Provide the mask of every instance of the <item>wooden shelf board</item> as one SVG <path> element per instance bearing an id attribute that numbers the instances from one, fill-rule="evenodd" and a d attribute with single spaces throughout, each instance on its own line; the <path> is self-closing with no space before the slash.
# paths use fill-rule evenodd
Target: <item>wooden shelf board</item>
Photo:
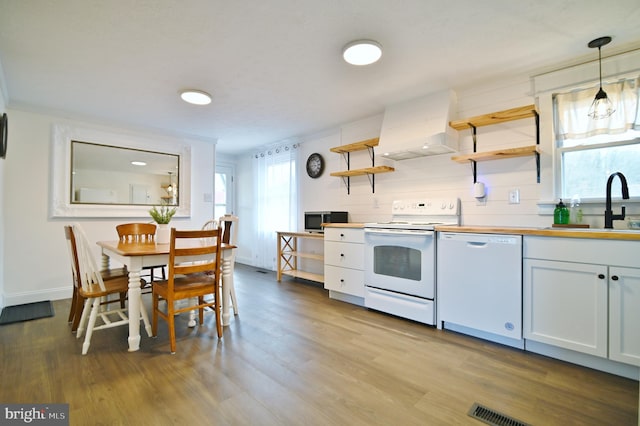
<path id="1" fill-rule="evenodd" d="M 532 117 L 536 116 L 536 109 L 534 104 L 521 107 L 519 107 L 497 112 L 486 114 L 464 119 L 450 121 L 449 126 L 457 130 L 462 130 L 470 128 L 470 124 L 476 127 L 491 125 L 500 123 Z"/>
<path id="2" fill-rule="evenodd" d="M 537 152 L 540 152 L 539 146 L 535 145 L 522 147 L 505 149 L 491 151 L 474 153 L 450 157 L 452 160 L 461 163 L 465 163 L 470 160 L 479 161 L 485 161 L 519 157 L 531 155 Z"/>
<path id="3" fill-rule="evenodd" d="M 325 259 L 323 254 L 315 253 L 304 252 L 294 251 L 284 251 L 283 250 L 282 255 L 287 255 L 301 258 L 305 258 L 319 260 L 321 261 Z"/>
<path id="4" fill-rule="evenodd" d="M 287 271 L 281 271 L 282 275 L 285 275 L 293 277 L 317 282 L 324 283 L 324 277 L 322 274 L 318 274 L 304 271 L 296 270 L 291 270 Z"/>
<path id="5" fill-rule="evenodd" d="M 385 166 L 377 166 L 375 167 L 349 170 L 345 171 L 333 172 L 329 175 L 334 176 L 343 177 L 360 176 L 370 174 L 377 174 L 381 173 L 392 172 L 395 170 L 393 167 Z"/>
<path id="6" fill-rule="evenodd" d="M 379 138 L 374 138 L 365 140 L 349 144 L 336 147 L 330 148 L 330 151 L 336 153 L 344 153 L 363 150 L 373 147 L 378 146 Z"/>

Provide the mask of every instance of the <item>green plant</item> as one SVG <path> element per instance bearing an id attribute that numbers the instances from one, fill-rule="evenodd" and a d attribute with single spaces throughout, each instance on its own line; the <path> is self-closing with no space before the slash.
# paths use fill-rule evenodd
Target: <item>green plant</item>
<path id="1" fill-rule="evenodd" d="M 177 210 L 176 208 L 170 208 L 166 205 L 162 205 L 159 209 L 155 206 L 151 207 L 153 208 L 149 210 L 149 213 L 153 219 L 157 224 L 169 224 L 173 216 L 176 214 Z"/>

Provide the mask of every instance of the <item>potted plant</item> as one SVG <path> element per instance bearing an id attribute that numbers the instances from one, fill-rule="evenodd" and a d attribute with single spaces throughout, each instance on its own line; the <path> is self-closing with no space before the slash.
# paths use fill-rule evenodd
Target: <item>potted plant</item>
<path id="1" fill-rule="evenodd" d="M 170 239 L 170 230 L 168 226 L 173 216 L 176 214 L 177 210 L 175 207 L 170 208 L 168 205 L 163 205 L 158 208 L 157 206 L 153 206 L 149 211 L 150 215 L 157 224 L 156 235 L 156 243 L 161 244 L 168 244 Z"/>

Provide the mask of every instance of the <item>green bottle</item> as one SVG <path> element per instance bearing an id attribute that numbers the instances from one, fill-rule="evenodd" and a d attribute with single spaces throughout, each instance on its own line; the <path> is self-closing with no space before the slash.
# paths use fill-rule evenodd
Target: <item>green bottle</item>
<path id="1" fill-rule="evenodd" d="M 565 204 L 562 201 L 562 199 L 560 199 L 554 210 L 554 224 L 569 224 L 569 211 Z"/>

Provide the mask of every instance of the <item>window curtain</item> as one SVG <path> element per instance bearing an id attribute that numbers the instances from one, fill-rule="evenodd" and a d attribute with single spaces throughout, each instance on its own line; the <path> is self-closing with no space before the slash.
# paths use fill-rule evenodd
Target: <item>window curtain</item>
<path id="1" fill-rule="evenodd" d="M 610 135 L 623 134 L 630 130 L 640 130 L 639 90 L 640 78 L 621 80 L 613 83 L 603 84 L 603 88 L 612 102 L 616 112 L 606 119 L 594 120 L 588 116 L 589 109 L 599 88 L 582 89 L 554 95 L 556 118 L 555 128 L 558 141 L 569 139 L 582 139 L 605 134 Z"/>
<path id="2" fill-rule="evenodd" d="M 267 269 L 276 270 L 277 253 L 277 238 L 276 231 L 298 231 L 298 176 L 297 169 L 299 144 L 293 143 L 273 146 L 253 155 L 254 175 L 254 188 L 256 188 L 255 207 L 256 215 L 255 219 L 257 240 L 255 242 L 254 254 L 256 266 Z"/>

